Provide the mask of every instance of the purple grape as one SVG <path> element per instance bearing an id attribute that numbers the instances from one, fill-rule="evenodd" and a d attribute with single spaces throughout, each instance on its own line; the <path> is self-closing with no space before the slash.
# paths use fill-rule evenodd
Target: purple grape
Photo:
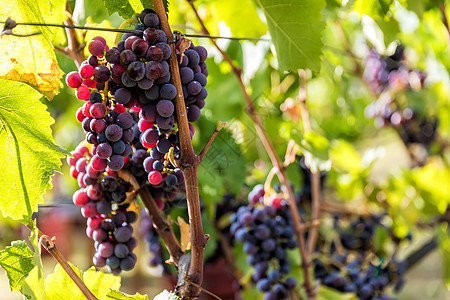
<path id="1" fill-rule="evenodd" d="M 114 248 L 114 255 L 118 258 L 125 258 L 129 253 L 130 252 L 128 248 L 125 244 L 117 244 Z"/>
<path id="2" fill-rule="evenodd" d="M 118 48 L 114 47 L 110 49 L 106 52 L 106 53 L 105 57 L 108 62 L 112 64 L 118 64 L 119 62 L 120 52 Z"/>
<path id="3" fill-rule="evenodd" d="M 166 43 L 167 41 L 167 37 L 164 31 L 159 29 L 157 29 L 157 36 L 156 41 L 158 42 L 162 42 Z"/>
<path id="4" fill-rule="evenodd" d="M 93 74 L 94 80 L 100 83 L 103 83 L 109 80 L 110 76 L 110 71 L 107 67 L 103 65 L 100 65 L 96 67 L 95 66 Z"/>
<path id="5" fill-rule="evenodd" d="M 173 115 L 169 117 L 163 117 L 159 115 L 157 115 L 156 118 L 156 122 L 161 129 L 167 129 L 165 130 L 171 129 L 171 128 L 174 124 L 174 119 Z"/>
<path id="6" fill-rule="evenodd" d="M 195 81 L 191 81 L 187 86 L 187 87 L 189 94 L 194 95 L 198 95 L 202 90 L 202 86 L 199 82 L 194 80 Z"/>
<path id="7" fill-rule="evenodd" d="M 146 97 L 150 99 L 151 100 L 155 100 L 159 98 L 159 86 L 155 85 L 153 85 L 150 89 L 146 90 L 145 93 Z"/>
<path id="8" fill-rule="evenodd" d="M 196 46 L 195 48 L 194 46 L 194 50 L 198 53 L 200 59 L 200 63 L 203 63 L 206 59 L 208 55 L 207 51 L 204 47 L 200 46 Z"/>
<path id="9" fill-rule="evenodd" d="M 112 124 L 108 126 L 105 131 L 106 137 L 109 141 L 114 142 L 120 140 L 123 134 L 123 130 L 122 129 L 119 125 L 113 124 Z"/>
<path id="10" fill-rule="evenodd" d="M 163 154 L 168 153 L 171 147 L 172 147 L 172 143 L 168 140 L 164 138 L 165 139 L 161 139 L 157 141 L 156 147 L 159 152 Z"/>
<path id="11" fill-rule="evenodd" d="M 131 257 L 133 256 L 128 256 L 124 258 L 120 261 L 120 268 L 125 271 L 128 271 L 134 268 L 135 264 L 135 260 Z"/>
<path id="12" fill-rule="evenodd" d="M 162 67 L 160 63 L 158 62 L 153 61 L 149 61 L 145 66 L 145 74 L 147 78 L 151 80 L 155 80 L 161 77 L 162 73 Z"/>
<path id="13" fill-rule="evenodd" d="M 203 87 L 206 86 L 207 82 L 207 78 L 204 74 L 200 73 L 198 73 L 194 75 L 194 79 L 192 80 L 199 82 Z"/>
<path id="14" fill-rule="evenodd" d="M 145 77 L 139 81 L 138 81 L 137 85 L 138 83 L 139 88 L 144 89 L 142 90 L 147 90 L 151 88 L 153 85 L 154 81 L 149 79 Z"/>
<path id="15" fill-rule="evenodd" d="M 200 118 L 201 114 L 200 108 L 194 105 L 190 105 L 188 108 L 188 110 L 187 117 L 189 122 L 194 122 L 198 120 Z"/>
<path id="16" fill-rule="evenodd" d="M 97 146 L 97 154 L 100 158 L 105 159 L 109 158 L 112 154 L 112 147 L 107 143 L 102 143 Z"/>
<path id="17" fill-rule="evenodd" d="M 190 68 L 194 68 L 196 66 L 200 63 L 200 57 L 198 53 L 194 50 L 192 49 L 188 49 L 184 52 L 184 56 L 185 55 L 188 57 L 189 61 L 188 65 Z"/>
<path id="18" fill-rule="evenodd" d="M 119 59 L 121 65 L 126 66 L 127 66 L 138 59 L 137 58 L 135 54 L 132 50 L 125 50 L 121 52 Z"/>
<path id="19" fill-rule="evenodd" d="M 158 34 L 156 29 L 154 28 L 147 28 L 143 33 L 143 37 L 145 41 L 146 41 L 150 44 L 152 44 L 157 40 Z"/>
<path id="20" fill-rule="evenodd" d="M 167 76 L 165 75 L 169 74 L 170 68 L 169 70 L 169 66 L 167 62 L 168 61 L 161 61 L 160 63 L 162 67 L 162 76 Z"/>
<path id="21" fill-rule="evenodd" d="M 149 144 L 153 144 L 157 142 L 158 140 L 159 134 L 157 130 L 155 129 L 148 129 L 143 133 L 143 137 L 142 137 L 145 142 Z"/>
<path id="22" fill-rule="evenodd" d="M 125 227 L 121 227 L 117 228 L 115 232 L 114 231 L 114 236 L 118 242 L 124 243 L 128 241 L 131 238 L 132 232 L 129 227 L 123 226 Z"/>
<path id="23" fill-rule="evenodd" d="M 151 27 L 156 28 L 159 24 L 159 17 L 154 13 L 149 13 L 144 17 L 143 22 L 143 24 L 147 26 L 147 27 Z"/>
<path id="24" fill-rule="evenodd" d="M 157 111 L 160 116 L 165 117 L 169 117 L 172 115 L 173 115 L 174 110 L 174 106 L 172 102 L 168 100 L 160 100 L 156 106 Z"/>
<path id="25" fill-rule="evenodd" d="M 183 84 L 187 84 L 193 80 L 194 78 L 194 72 L 188 67 L 184 67 L 180 68 L 180 74 L 181 80 Z"/>
<path id="26" fill-rule="evenodd" d="M 138 81 L 144 78 L 145 74 L 146 71 L 143 63 L 139 62 L 133 62 L 128 66 L 127 70 L 129 78 L 135 81 Z"/>
<path id="27" fill-rule="evenodd" d="M 129 76 L 127 72 L 124 72 L 121 77 L 121 81 L 123 85 L 130 88 L 136 85 L 136 81 L 132 80 Z"/>
<path id="28" fill-rule="evenodd" d="M 126 104 L 129 102 L 131 98 L 131 94 L 127 88 L 120 88 L 116 90 L 114 94 L 114 97 L 117 102 L 121 104 Z"/>
<path id="29" fill-rule="evenodd" d="M 147 42 L 145 40 L 141 39 L 138 39 L 134 41 L 131 48 L 134 53 L 139 57 L 144 57 L 146 54 L 149 47 Z"/>
<path id="30" fill-rule="evenodd" d="M 154 122 L 156 118 L 157 112 L 155 105 L 151 104 L 148 104 L 142 107 L 140 114 L 140 117 L 146 120 L 147 121 Z"/>
<path id="31" fill-rule="evenodd" d="M 134 120 L 131 114 L 127 112 L 126 112 L 119 114 L 116 119 L 116 124 L 120 126 L 121 128 L 126 129 L 131 128 L 134 122 Z"/>
<path id="32" fill-rule="evenodd" d="M 107 163 L 107 164 L 110 169 L 114 171 L 117 171 L 123 168 L 124 164 L 124 160 L 122 156 L 120 155 L 114 154 L 109 157 Z"/>
<path id="33" fill-rule="evenodd" d="M 170 48 L 169 44 L 160 42 L 155 45 L 163 51 L 163 60 L 167 60 L 171 55 L 172 51 L 171 46 Z"/>
<path id="34" fill-rule="evenodd" d="M 151 46 L 148 50 L 145 56 L 147 60 L 151 60 L 159 62 L 163 59 L 164 55 L 163 50 L 156 46 Z"/>

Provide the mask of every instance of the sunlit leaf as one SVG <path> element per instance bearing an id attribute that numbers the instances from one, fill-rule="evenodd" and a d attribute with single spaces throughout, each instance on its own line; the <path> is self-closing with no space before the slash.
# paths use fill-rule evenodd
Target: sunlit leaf
<path id="1" fill-rule="evenodd" d="M 20 291 L 24 280 L 35 266 L 32 263 L 33 256 L 33 252 L 30 250 L 25 241 L 13 241 L 10 246 L 6 247 L 4 250 L 0 251 L 0 266 L 6 270 L 9 283 L 11 291 Z"/>
<path id="2" fill-rule="evenodd" d="M 61 163 L 60 159 L 66 155 L 67 151 L 55 145 L 50 126 L 55 122 L 46 110 L 46 106 L 39 101 L 41 95 L 25 84 L 13 81 L 0 80 L 0 155 L 2 159 L 0 167 L 0 210 L 3 216 L 24 222 L 30 219 L 33 212 L 37 211 L 37 204 L 42 202 L 42 194 L 52 186 L 50 177 L 55 170 L 59 170 Z"/>
<path id="3" fill-rule="evenodd" d="M 108 11 L 110 15 L 116 12 L 121 16 L 126 19 L 131 18 L 135 13 L 139 13 L 145 8 L 153 8 L 152 1 L 148 0 L 104 0 L 104 4 Z M 168 1 L 164 0 L 164 5 L 167 12 L 168 8 Z"/>
<path id="4" fill-rule="evenodd" d="M 64 86 L 60 80 L 63 74 L 58 65 L 51 41 L 51 33 L 47 27 L 27 26 L 18 26 L 12 31 L 18 34 L 30 34 L 40 31 L 42 34 L 29 37 L 20 37 L 9 35 L 4 35 L 0 36 L 0 78 L 15 80 L 27 83 L 50 99 L 55 95 L 59 93 L 59 89 Z M 44 23 L 45 21 L 40 13 L 44 2 L 11 0 L 2 2 L 0 9 L 0 19 L 5 20 L 10 17 L 17 22 L 21 22 Z"/>
<path id="5" fill-rule="evenodd" d="M 142 295 L 138 293 L 137 293 L 133 295 L 129 295 L 120 291 L 114 290 L 110 290 L 106 296 L 106 299 L 109 300 L 147 300 L 149 299 L 147 295 Z"/>
<path id="6" fill-rule="evenodd" d="M 301 1 L 283 0 L 255 0 L 263 11 L 266 18 L 270 34 L 277 53 L 277 57 L 280 70 L 296 71 L 301 68 L 308 68 L 314 71 L 318 71 L 320 67 L 320 59 L 323 43 L 321 39 L 322 34 L 325 24 L 322 19 L 321 11 L 325 6 L 325 1 L 321 0 L 305 0 Z"/>
<path id="7" fill-rule="evenodd" d="M 331 161 L 328 154 L 329 152 L 330 144 L 328 140 L 324 137 L 314 132 L 309 132 L 305 134 L 300 146 L 301 150 L 305 157 L 305 161 L 306 165 L 310 168 L 312 172 L 324 171 L 328 171 L 331 167 Z"/>

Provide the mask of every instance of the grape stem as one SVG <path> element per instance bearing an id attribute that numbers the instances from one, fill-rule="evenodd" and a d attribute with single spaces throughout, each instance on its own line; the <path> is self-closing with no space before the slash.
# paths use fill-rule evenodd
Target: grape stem
<path id="1" fill-rule="evenodd" d="M 184 175 L 190 228 L 191 255 L 189 268 L 184 285 L 177 287 L 177 292 L 182 299 L 190 299 L 197 298 L 201 291 L 200 287 L 203 280 L 203 266 L 204 250 L 207 240 L 203 231 L 199 194 L 197 170 L 201 160 L 199 156 L 195 155 L 192 144 L 188 123 L 186 110 L 176 53 L 176 46 L 174 42 L 174 36 L 169 25 L 166 12 L 162 0 L 153 0 L 154 9 L 160 21 L 161 29 L 167 34 L 168 42 L 172 49 L 172 53 L 168 60 L 171 76 L 172 84 L 177 88 L 177 95 L 174 101 L 176 111 L 178 128 L 180 137 L 181 156 L 179 162 Z"/>
<path id="2" fill-rule="evenodd" d="M 83 294 L 88 300 L 97 300 L 93 293 L 89 290 L 85 284 L 81 279 L 75 272 L 69 264 L 67 260 L 61 253 L 57 248 L 54 242 L 54 238 L 50 239 L 47 235 L 45 235 L 39 230 L 38 232 L 39 244 L 43 246 L 49 254 L 51 254 L 54 259 L 58 262 L 67 274 L 71 279 L 77 286 Z M 29 225 L 26 226 L 32 231 L 34 229 Z M 34 249 L 35 251 L 39 251 L 39 249 Z"/>
<path id="3" fill-rule="evenodd" d="M 308 299 L 315 299 L 316 291 L 311 280 L 311 276 L 309 270 L 310 264 L 307 251 L 301 217 L 300 217 L 292 189 L 287 178 L 285 167 L 276 153 L 275 149 L 270 140 L 263 126 L 260 118 L 254 105 L 251 97 L 247 91 L 241 76 L 241 69 L 235 65 L 228 55 L 226 55 L 220 47 L 219 47 L 214 39 L 209 39 L 222 55 L 225 61 L 230 65 L 244 95 L 247 105 L 247 112 L 253 121 L 257 132 L 264 146 L 277 173 L 278 178 L 285 189 L 286 199 L 293 218 L 294 227 L 298 240 L 304 278 L 304 285 Z M 187 0 L 202 28 L 202 33 L 208 36 L 211 36 L 205 25 L 194 5 L 193 1 Z"/>
<path id="4" fill-rule="evenodd" d="M 442 15 L 442 21 L 446 29 L 446 39 L 449 51 L 450 51 L 450 28 L 448 19 L 446 13 L 446 7 L 444 3 L 441 3 L 439 6 L 440 11 Z"/>
<path id="5" fill-rule="evenodd" d="M 320 177 L 319 171 L 311 172 L 312 198 L 312 213 L 311 220 L 312 226 L 309 232 L 308 241 L 308 253 L 311 254 L 313 253 L 315 249 L 319 231 L 320 224 L 321 202 Z M 300 85 L 298 98 L 299 104 L 300 102 L 302 121 L 303 125 L 305 134 L 310 133 L 312 129 L 309 112 L 307 105 L 306 78 L 306 74 L 305 70 L 298 70 L 299 77 L 300 81 Z"/>
<path id="6" fill-rule="evenodd" d="M 78 38 L 78 34 L 74 28 L 74 23 L 70 11 L 70 7 L 67 2 L 66 10 L 66 14 L 67 18 L 64 22 L 66 26 L 65 28 L 68 44 L 68 46 L 64 48 L 58 46 L 54 46 L 55 50 L 61 52 L 66 55 L 72 58 L 76 65 L 78 69 L 81 64 L 85 59 L 84 51 L 84 46 L 82 46 Z"/>
<path id="7" fill-rule="evenodd" d="M 144 204 L 146 207 L 149 214 L 152 218 L 153 223 L 155 224 L 156 230 L 158 234 L 163 240 L 169 252 L 170 256 L 169 263 L 174 263 L 177 267 L 181 256 L 184 254 L 174 234 L 172 227 L 168 225 L 167 221 L 165 220 L 150 193 L 146 185 L 138 190 Z"/>
<path id="8" fill-rule="evenodd" d="M 223 128 L 225 125 L 226 127 L 226 123 L 219 121 L 216 127 L 216 128 L 206 144 L 199 154 L 198 156 L 200 160 L 200 162 L 202 161 L 212 143 L 218 134 Z"/>

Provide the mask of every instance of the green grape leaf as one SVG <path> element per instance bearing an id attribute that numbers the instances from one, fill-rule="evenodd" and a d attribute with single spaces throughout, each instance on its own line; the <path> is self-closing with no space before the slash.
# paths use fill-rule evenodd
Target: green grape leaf
<path id="1" fill-rule="evenodd" d="M 0 80 L 0 155 L 2 159 L 0 167 L 0 210 L 3 216 L 27 223 L 33 213 L 37 211 L 37 204 L 43 202 L 42 194 L 52 186 L 50 177 L 55 170 L 59 170 L 61 163 L 60 158 L 64 157 L 69 152 L 55 145 L 50 126 L 55 122 L 46 110 L 46 106 L 40 102 L 41 95 L 26 84 L 7 80 Z"/>
<path id="2" fill-rule="evenodd" d="M 35 220 L 33 226 L 29 240 L 32 246 L 34 253 L 33 260 L 32 262 L 35 267 L 30 273 L 23 284 L 22 293 L 27 299 L 35 299 L 46 300 L 42 260 L 41 259 L 41 248 L 39 242 L 39 230 L 36 226 Z"/>
<path id="3" fill-rule="evenodd" d="M 438 229 L 439 248 L 441 252 L 443 261 L 443 275 L 445 284 L 447 289 L 450 290 L 450 242 L 449 227 L 444 224 L 442 224 Z"/>
<path id="4" fill-rule="evenodd" d="M 12 30 L 17 34 L 30 34 L 39 31 L 43 34 L 26 37 L 20 37 L 9 35 L 2 35 L 0 38 L 0 78 L 20 81 L 28 84 L 46 96 L 47 98 L 52 99 L 54 95 L 58 94 L 63 85 L 60 79 L 64 72 L 59 68 L 52 44 L 52 34 L 47 27 L 23 26 L 18 26 Z M 44 23 L 49 20 L 44 20 L 45 15 L 40 12 L 48 10 L 48 1 L 21 1 L 13 0 L 11 1 L 3 1 L 0 10 L 0 19 L 5 20 L 10 17 L 17 22 Z"/>
<path id="5" fill-rule="evenodd" d="M 306 0 L 302 1 L 282 0 L 255 0 L 263 11 L 266 18 L 270 34 L 277 53 L 277 57 L 280 70 L 295 71 L 301 68 L 308 68 L 314 71 L 319 71 L 320 67 L 320 59 L 323 43 L 321 39 L 325 24 L 322 18 L 321 10 L 325 7 L 325 1 L 321 0 Z"/>
<path id="6" fill-rule="evenodd" d="M 324 137 L 314 132 L 307 132 L 304 136 L 300 146 L 301 150 L 305 157 L 305 161 L 306 165 L 310 168 L 312 172 L 325 171 L 330 170 L 331 166 L 331 161 L 329 157 L 330 142 Z"/>
<path id="7" fill-rule="evenodd" d="M 109 14 L 111 15 L 116 12 L 123 18 L 128 19 L 132 17 L 135 13 L 139 13 L 145 8 L 153 8 L 152 1 L 148 0 L 125 0 L 127 1 L 119 0 L 104 0 L 104 4 Z M 167 12 L 168 10 L 168 1 L 164 0 L 163 2 Z"/>
<path id="8" fill-rule="evenodd" d="M 6 247 L 4 250 L 0 251 L 0 266 L 6 270 L 9 283 L 11 291 L 21 291 L 23 283 L 24 280 L 32 270 L 34 266 L 32 262 L 33 258 L 33 253 L 27 245 L 25 241 L 13 241 L 10 246 Z"/>
<path id="9" fill-rule="evenodd" d="M 380 17 L 384 17 L 389 10 L 391 4 L 395 2 L 392 0 L 356 0 L 353 5 L 354 5 L 353 8 L 361 15 L 365 14 L 373 18 Z"/>
<path id="10" fill-rule="evenodd" d="M 264 35 L 267 31 L 267 27 L 261 20 L 259 16 L 255 5 L 252 0 L 217 0 L 211 2 L 211 13 L 215 24 L 219 24 L 219 21 L 224 21 L 230 29 L 233 36 L 238 37 L 249 37 L 256 38 Z M 251 26 L 245 26 L 245 24 L 251 24 Z M 245 7 L 245 9 L 241 8 Z"/>
<path id="11" fill-rule="evenodd" d="M 149 299 L 147 295 L 142 295 L 138 293 L 137 293 L 134 295 L 129 295 L 124 293 L 120 291 L 114 290 L 110 290 L 106 296 L 106 299 L 109 300 L 147 300 Z"/>
<path id="12" fill-rule="evenodd" d="M 45 280 L 45 291 L 47 300 L 85 299 L 82 293 L 72 280 L 66 273 L 62 267 L 58 264 L 55 268 L 53 273 L 48 275 Z M 121 278 L 110 274 L 106 274 L 100 271 L 96 271 L 95 267 L 92 267 L 83 273 L 79 268 L 72 266 L 75 272 L 83 281 L 91 292 L 99 299 L 104 299 L 111 289 L 116 290 L 120 289 L 120 284 Z"/>

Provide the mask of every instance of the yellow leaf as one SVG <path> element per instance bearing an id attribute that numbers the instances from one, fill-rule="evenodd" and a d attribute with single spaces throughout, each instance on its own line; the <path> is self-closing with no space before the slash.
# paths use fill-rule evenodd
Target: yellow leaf
<path id="1" fill-rule="evenodd" d="M 12 32 L 19 34 L 30 34 L 39 31 L 43 34 L 29 37 L 19 37 L 8 35 L 0 36 L 0 78 L 24 82 L 28 84 L 43 94 L 49 99 L 53 98 L 63 86 L 61 79 L 63 72 L 58 65 L 51 41 L 50 31 L 47 28 L 38 26 L 17 26 Z M 47 8 L 40 8 L 39 4 L 32 1 L 13 0 L 11 1 L 3 1 L 0 10 L 0 19 L 5 20 L 10 17 L 17 22 L 24 22 L 45 23 L 41 15 L 41 11 Z"/>
<path id="2" fill-rule="evenodd" d="M 183 251 L 190 250 L 191 246 L 190 239 L 190 228 L 189 224 L 185 222 L 183 218 L 179 217 L 176 219 L 180 229 L 180 242 L 182 250 Z"/>

